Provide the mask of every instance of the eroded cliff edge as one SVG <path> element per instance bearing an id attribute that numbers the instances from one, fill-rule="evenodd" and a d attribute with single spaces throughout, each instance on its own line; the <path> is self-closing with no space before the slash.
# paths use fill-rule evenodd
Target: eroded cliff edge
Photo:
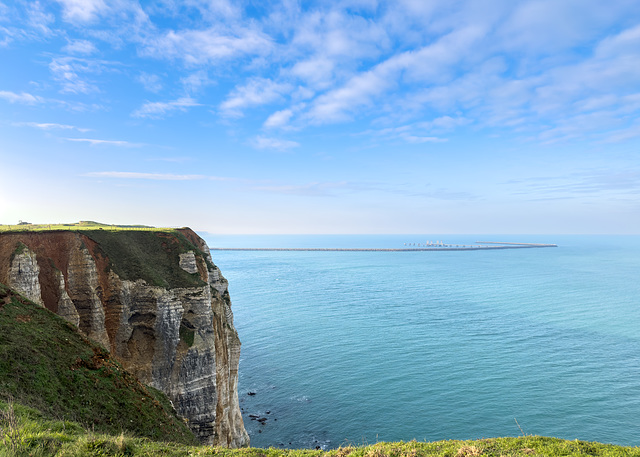
<path id="1" fill-rule="evenodd" d="M 0 281 L 15 289 L 76 325 L 89 337 L 105 346 L 124 366 L 144 382 L 165 392 L 180 415 L 188 420 L 189 426 L 204 443 L 240 448 L 249 444 L 239 408 L 237 386 L 240 342 L 234 326 L 227 281 L 214 264 L 206 243 L 192 230 L 186 228 L 172 231 L 142 230 L 114 231 L 106 230 L 15 232 L 0 234 Z"/>

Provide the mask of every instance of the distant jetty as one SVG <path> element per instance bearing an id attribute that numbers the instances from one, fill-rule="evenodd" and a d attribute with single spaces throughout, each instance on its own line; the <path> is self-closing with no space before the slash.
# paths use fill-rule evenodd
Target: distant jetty
<path id="1" fill-rule="evenodd" d="M 510 249 L 537 248 L 544 248 L 557 247 L 557 244 L 527 243 L 504 242 L 484 241 L 479 241 L 474 245 L 446 244 L 442 242 L 432 243 L 404 243 L 408 247 L 398 248 L 210 248 L 211 250 L 220 251 L 309 251 L 331 252 L 333 251 L 358 252 L 405 252 L 446 251 L 470 251 L 487 250 Z"/>

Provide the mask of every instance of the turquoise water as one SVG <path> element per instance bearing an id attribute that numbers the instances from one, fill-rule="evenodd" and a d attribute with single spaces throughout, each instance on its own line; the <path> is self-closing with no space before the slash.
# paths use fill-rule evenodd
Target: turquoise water
<path id="1" fill-rule="evenodd" d="M 208 236 L 210 247 L 363 247 L 396 248 L 408 243 L 442 240 L 466 245 L 479 240 L 557 243 L 559 248 L 446 252 L 258 252 L 212 251 L 215 262 L 229 281 L 236 326 L 242 341 L 239 388 L 245 423 L 254 447 L 331 447 L 395 440 L 469 439 L 521 435 L 518 424 L 525 433 L 640 446 L 640 237 L 490 236 L 405 235 L 401 236 Z M 267 418 L 263 425 L 249 414 Z"/>

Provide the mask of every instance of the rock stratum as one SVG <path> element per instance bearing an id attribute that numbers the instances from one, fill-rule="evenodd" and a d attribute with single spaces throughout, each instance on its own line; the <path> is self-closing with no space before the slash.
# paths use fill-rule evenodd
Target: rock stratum
<path id="1" fill-rule="evenodd" d="M 143 382 L 164 392 L 171 400 L 178 414 L 187 420 L 190 428 L 203 443 L 231 447 L 243 447 L 249 444 L 239 406 L 237 388 L 240 341 L 234 326 L 227 281 L 213 262 L 206 242 L 189 228 L 174 230 L 105 230 L 14 232 L 0 234 L 0 281 L 74 324 L 88 337 L 104 346 L 127 369 Z"/>

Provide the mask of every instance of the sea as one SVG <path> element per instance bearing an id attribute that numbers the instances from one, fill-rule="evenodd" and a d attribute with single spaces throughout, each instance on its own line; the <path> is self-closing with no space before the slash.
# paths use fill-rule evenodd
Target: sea
<path id="1" fill-rule="evenodd" d="M 409 245 L 440 241 L 449 244 L 473 244 L 477 241 L 553 243 L 559 247 L 480 251 L 396 252 L 310 251 L 212 251 L 213 259 L 229 282 L 235 322 L 242 344 L 239 378 L 239 399 L 252 447 L 332 449 L 341 446 L 371 444 L 380 441 L 426 441 L 532 435 L 640 446 L 640 236 L 438 235 L 257 236 L 204 235 L 211 248 L 404 248 Z"/>

